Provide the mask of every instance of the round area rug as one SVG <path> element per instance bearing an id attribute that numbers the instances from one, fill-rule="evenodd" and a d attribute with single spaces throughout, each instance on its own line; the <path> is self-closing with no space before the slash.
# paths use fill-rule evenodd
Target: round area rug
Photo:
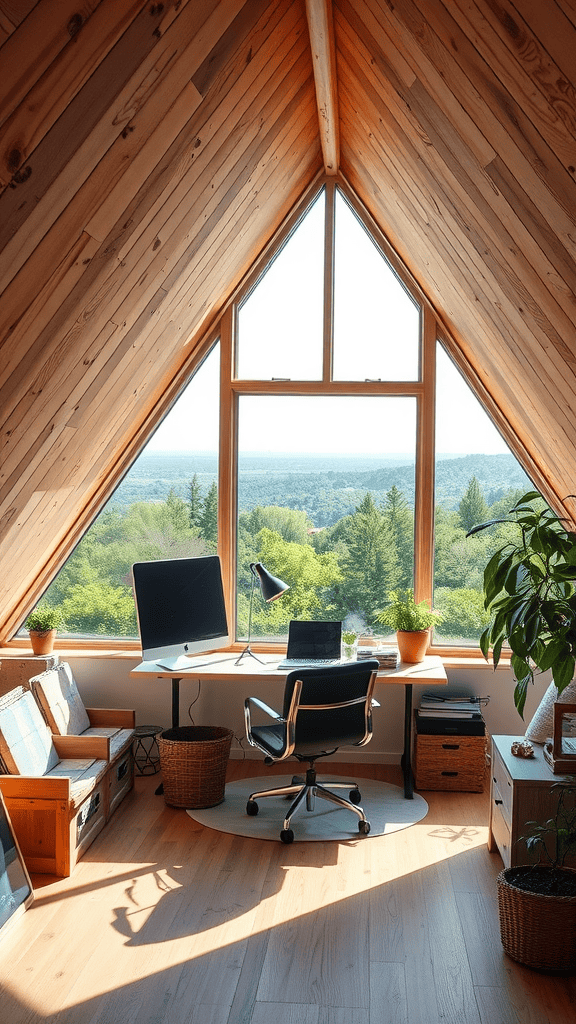
<path id="1" fill-rule="evenodd" d="M 428 812 L 428 803 L 415 792 L 413 799 L 405 799 L 403 789 L 387 783 L 358 778 L 362 805 L 372 828 L 367 838 L 358 832 L 358 817 L 351 812 L 317 797 L 314 811 L 306 811 L 305 805 L 300 807 L 290 822 L 295 841 L 318 841 L 364 839 L 402 830 L 422 820 Z M 263 790 L 267 787 L 291 785 L 292 776 L 271 776 L 239 780 L 226 785 L 224 802 L 214 807 L 186 811 L 193 819 L 215 830 L 248 837 L 278 841 L 285 816 L 290 805 L 290 799 L 283 797 L 266 797 L 259 801 L 259 814 L 250 817 L 246 812 L 246 802 L 252 793 Z M 347 799 L 347 790 L 341 792 Z"/>

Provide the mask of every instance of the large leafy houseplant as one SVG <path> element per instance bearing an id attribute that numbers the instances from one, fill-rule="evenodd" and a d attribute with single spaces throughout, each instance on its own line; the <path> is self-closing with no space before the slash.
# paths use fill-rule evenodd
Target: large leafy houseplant
<path id="1" fill-rule="evenodd" d="M 512 508 L 508 518 L 493 520 L 474 527 L 467 536 L 498 523 L 514 523 L 518 529 L 517 539 L 509 540 L 492 555 L 484 570 L 484 604 L 491 617 L 488 625 L 480 637 L 480 647 L 485 658 L 492 652 L 494 667 L 498 665 L 503 647 L 507 642 L 511 651 L 511 665 L 516 681 L 514 699 L 517 710 L 523 716 L 528 684 L 533 681 L 535 672 L 551 670 L 554 683 L 560 694 L 573 679 L 576 661 L 576 534 L 567 532 L 560 518 L 547 507 L 541 507 L 542 499 L 538 492 L 532 491 L 523 495 Z"/>

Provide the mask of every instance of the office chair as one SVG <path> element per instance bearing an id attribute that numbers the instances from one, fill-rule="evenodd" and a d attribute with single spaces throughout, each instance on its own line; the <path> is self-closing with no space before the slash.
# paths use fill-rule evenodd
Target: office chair
<path id="1" fill-rule="evenodd" d="M 377 659 L 319 668 L 295 669 L 288 674 L 285 685 L 283 715 L 279 714 L 258 698 L 250 697 L 245 700 L 246 735 L 249 743 L 264 752 L 266 765 L 292 757 L 309 764 L 305 779 L 294 777 L 291 785 L 252 793 L 245 808 L 249 815 L 256 815 L 259 809 L 257 800 L 269 796 L 295 796 L 285 817 L 280 839 L 285 843 L 291 843 L 295 837 L 290 825 L 292 817 L 305 799 L 307 811 L 313 810 L 316 796 L 351 810 L 359 817 L 358 831 L 367 836 L 371 826 L 360 804 L 361 794 L 357 784 L 338 780 L 320 784 L 316 777 L 315 763 L 318 758 L 332 754 L 342 745 L 365 745 L 372 737 L 372 706 L 380 706 L 372 697 L 376 675 L 379 665 Z M 273 724 L 252 725 L 252 713 L 256 707 L 273 719 Z M 333 793 L 331 789 L 349 789 L 349 799 Z"/>

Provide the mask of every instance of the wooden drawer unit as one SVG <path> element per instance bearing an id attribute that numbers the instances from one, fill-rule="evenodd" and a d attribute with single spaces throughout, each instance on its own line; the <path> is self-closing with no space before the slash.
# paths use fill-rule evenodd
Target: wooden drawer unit
<path id="1" fill-rule="evenodd" d="M 416 734 L 414 760 L 415 785 L 418 790 L 437 790 L 483 792 L 486 768 L 486 736 L 457 736 Z"/>
<path id="2" fill-rule="evenodd" d="M 130 746 L 119 759 L 113 762 L 108 771 L 107 776 L 107 780 L 109 788 L 108 799 L 107 818 L 111 815 L 132 787 L 134 783 L 134 762 L 132 746 Z"/>
<path id="3" fill-rule="evenodd" d="M 505 867 L 528 863 L 539 858 L 535 855 L 529 858 L 525 844 L 517 841 L 526 833 L 526 823 L 532 820 L 543 824 L 556 810 L 557 796 L 552 790 L 553 784 L 567 776 L 554 775 L 544 758 L 541 745 L 533 744 L 536 757 L 528 759 L 519 758 L 511 754 L 511 743 L 524 737 L 506 736 L 492 736 L 491 747 L 491 801 L 488 846 L 491 851 L 498 848 Z M 567 861 L 568 866 L 576 867 L 576 858 Z"/>

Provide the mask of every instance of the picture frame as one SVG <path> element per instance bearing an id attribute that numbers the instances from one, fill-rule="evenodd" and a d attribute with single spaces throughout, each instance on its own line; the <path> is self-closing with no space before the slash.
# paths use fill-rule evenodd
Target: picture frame
<path id="1" fill-rule="evenodd" d="M 576 774 L 576 703 L 553 702 L 553 730 L 552 737 L 547 740 L 544 746 L 544 757 L 555 774 Z"/>
<path id="2" fill-rule="evenodd" d="M 32 884 L 14 832 L 1 791 L 0 794 L 0 941 L 17 920 L 31 904 L 34 897 Z"/>

